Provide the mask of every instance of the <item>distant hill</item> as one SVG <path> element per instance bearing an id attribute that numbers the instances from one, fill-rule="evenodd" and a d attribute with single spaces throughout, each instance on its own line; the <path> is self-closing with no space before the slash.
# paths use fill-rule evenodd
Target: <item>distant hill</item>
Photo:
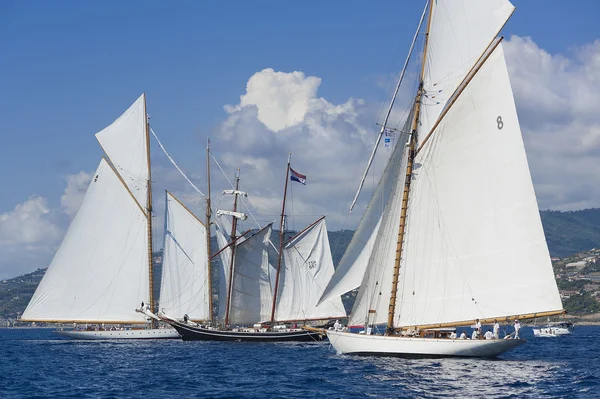
<path id="1" fill-rule="evenodd" d="M 600 246 L 600 208 L 595 208 L 583 210 L 565 212 L 553 211 L 541 211 L 540 213 L 549 249 L 552 256 L 564 257 Z"/>
<path id="2" fill-rule="evenodd" d="M 550 253 L 554 257 L 562 258 L 598 247 L 600 247 L 600 208 L 568 212 L 550 211 L 540 211 Z M 0 282 L 0 318 L 14 318 L 18 314 L 22 313 L 44 273 L 46 269 L 40 269 L 35 272 Z M 354 232 L 350 230 L 328 232 L 334 264 L 338 264 L 351 239 Z M 162 268 L 162 252 L 158 250 L 155 254 L 156 261 L 154 267 L 155 283 L 154 290 L 156 299 L 158 298 Z M 213 270 L 213 287 L 215 295 L 218 285 L 218 274 L 216 266 Z M 272 238 L 274 244 L 277 248 L 279 244 L 278 231 L 273 231 Z M 353 294 L 344 297 L 344 303 L 347 308 L 351 305 Z M 216 241 L 213 236 L 212 245 L 213 249 L 217 247 Z M 294 232 L 286 232 L 286 237 L 291 237 Z M 216 257 L 215 264 L 221 261 Z M 270 259 L 275 264 L 274 259 Z"/>

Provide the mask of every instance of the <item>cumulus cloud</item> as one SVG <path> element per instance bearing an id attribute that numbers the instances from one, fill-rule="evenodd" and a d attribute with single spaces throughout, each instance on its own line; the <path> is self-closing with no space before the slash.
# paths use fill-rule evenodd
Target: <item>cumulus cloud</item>
<path id="1" fill-rule="evenodd" d="M 12 277 L 21 273 L 31 271 L 46 265 L 40 263 L 51 257 L 56 246 L 63 234 L 62 230 L 57 223 L 57 215 L 49 209 L 46 198 L 38 196 L 33 196 L 24 202 L 15 206 L 13 210 L 0 215 L 0 278 Z"/>
<path id="2" fill-rule="evenodd" d="M 76 213 L 83 200 L 91 179 L 91 174 L 81 171 L 79 173 L 66 176 L 67 185 L 63 194 L 60 199 L 63 208 L 65 213 L 72 216 Z"/>
<path id="3" fill-rule="evenodd" d="M 322 214 L 329 213 L 328 222 L 331 228 L 341 228 L 344 224 L 347 204 L 356 186 L 375 136 L 374 111 L 361 99 L 350 98 L 342 104 L 334 104 L 317 95 L 321 78 L 306 76 L 301 72 L 277 72 L 272 69 L 265 69 L 250 76 L 245 94 L 241 96 L 239 104 L 224 106 L 228 116 L 218 129 L 219 158 L 225 170 L 232 171 L 241 168 L 241 186 L 252 195 L 249 200 L 262 222 L 277 220 L 280 212 L 284 186 L 285 169 L 288 153 L 292 152 L 292 168 L 308 176 L 308 182 L 305 187 L 292 182 L 289 187 L 292 195 L 288 200 L 288 213 L 295 216 L 299 223 L 291 228 L 300 229 Z M 347 227 L 353 228 L 356 221 L 349 221 Z M 382 150 L 382 158 L 387 155 Z M 368 202 L 368 194 L 363 200 Z"/>
<path id="4" fill-rule="evenodd" d="M 600 206 L 600 188 L 596 183 L 600 178 L 600 171 L 597 167 L 597 160 L 600 155 L 600 113 L 596 110 L 600 100 L 600 40 L 571 50 L 569 54 L 551 54 L 541 48 L 529 37 L 513 36 L 504 46 L 508 66 L 538 201 L 541 209 L 573 210 Z"/>

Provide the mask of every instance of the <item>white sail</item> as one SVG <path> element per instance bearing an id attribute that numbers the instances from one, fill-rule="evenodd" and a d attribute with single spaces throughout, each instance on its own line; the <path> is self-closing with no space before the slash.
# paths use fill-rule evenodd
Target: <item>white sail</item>
<path id="1" fill-rule="evenodd" d="M 391 163 L 389 172 L 392 176 L 392 192 L 385 207 L 368 264 L 349 319 L 349 325 L 377 324 L 386 322 L 387 318 L 391 288 L 391 281 L 397 248 L 398 232 L 407 161 L 406 154 L 408 147 L 403 146 L 404 155 L 400 163 Z"/>
<path id="2" fill-rule="evenodd" d="M 445 107 L 447 102 L 463 79 L 504 25 L 514 10 L 514 6 L 508 0 L 436 0 L 431 2 L 432 11 L 423 85 L 425 93 L 422 101 L 419 131 L 424 134 L 428 133 Z"/>
<path id="3" fill-rule="evenodd" d="M 160 301 L 160 310 L 165 314 L 177 317 L 182 317 L 186 314 L 193 320 L 206 320 L 210 318 L 209 306 L 207 250 L 206 243 L 206 227 L 170 193 L 166 192 L 165 227 L 163 262 Z"/>
<path id="4" fill-rule="evenodd" d="M 541 223 L 501 44 L 496 49 L 466 88 L 416 158 L 408 210 L 408 224 L 400 272 L 396 326 L 402 326 L 449 322 L 562 310 L 561 304 Z M 383 283 L 391 288 L 390 280 Z"/>
<path id="5" fill-rule="evenodd" d="M 69 322 L 145 322 L 146 317 L 134 311 L 141 301 L 149 299 L 149 286 L 147 224 L 146 216 L 104 158 L 95 173 L 82 203 L 48 269 L 22 316 L 23 320 Z"/>
<path id="6" fill-rule="evenodd" d="M 230 324 L 251 324 L 261 321 L 269 320 L 273 298 L 270 280 L 270 275 L 268 256 L 269 239 L 271 234 L 271 223 L 235 247 L 233 282 L 230 309 Z"/>
<path id="7" fill-rule="evenodd" d="M 218 273 L 218 308 L 217 317 L 221 319 L 225 317 L 227 302 L 228 289 L 229 269 L 231 257 L 231 250 L 229 247 L 225 248 L 228 244 L 228 240 L 227 238 L 230 234 L 219 218 L 214 219 L 216 230 L 215 228 L 218 247 L 222 250 L 219 256 L 220 258 Z"/>
<path id="8" fill-rule="evenodd" d="M 112 164 L 136 199 L 142 208 L 146 209 L 149 165 L 148 161 L 145 104 L 145 96 L 143 93 L 131 107 L 109 126 L 97 133 L 96 137 Z"/>
<path id="9" fill-rule="evenodd" d="M 285 245 L 283 252 L 284 260 L 283 266 L 280 272 L 280 289 L 277 297 L 276 314 L 275 319 L 279 321 L 329 319 L 347 316 L 339 295 L 330 300 L 323 302 L 317 306 L 317 302 L 327 283 L 333 275 L 334 269 L 326 227 L 325 218 L 323 218 L 295 237 Z"/>
<path id="10" fill-rule="evenodd" d="M 398 167 L 402 162 L 402 158 L 409 135 L 405 133 L 409 131 L 413 113 L 411 112 L 404 126 L 402 133 L 398 133 L 397 143 L 389 159 L 380 181 L 346 250 L 332 277 L 323 293 L 319 303 L 339 296 L 360 286 L 380 227 L 384 208 L 388 202 L 398 174 Z"/>

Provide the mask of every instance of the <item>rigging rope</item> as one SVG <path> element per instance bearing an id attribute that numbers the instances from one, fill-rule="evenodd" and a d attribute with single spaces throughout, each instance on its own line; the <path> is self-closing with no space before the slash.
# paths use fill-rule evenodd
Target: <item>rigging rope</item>
<path id="1" fill-rule="evenodd" d="M 152 128 L 150 126 L 150 131 L 151 131 L 160 147 L 171 162 L 174 166 L 180 173 L 188 182 L 194 189 L 197 192 L 204 197 L 206 197 L 191 181 L 187 176 L 179 167 L 171 156 L 170 156 Z"/>

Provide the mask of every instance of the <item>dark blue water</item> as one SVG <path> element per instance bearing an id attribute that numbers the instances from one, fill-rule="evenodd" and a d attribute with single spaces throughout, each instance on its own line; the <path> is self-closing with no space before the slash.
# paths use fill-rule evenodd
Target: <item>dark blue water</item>
<path id="1" fill-rule="evenodd" d="M 345 356 L 337 355 L 327 343 L 295 344 L 261 344 L 166 341 L 72 341 L 57 337 L 49 329 L 0 329 L 0 398 L 180 398 L 414 398 L 600 398 L 600 327 L 577 326 L 573 336 L 557 338 L 534 338 L 529 328 L 523 328 L 527 343 L 497 360 L 465 359 L 417 360 Z"/>

